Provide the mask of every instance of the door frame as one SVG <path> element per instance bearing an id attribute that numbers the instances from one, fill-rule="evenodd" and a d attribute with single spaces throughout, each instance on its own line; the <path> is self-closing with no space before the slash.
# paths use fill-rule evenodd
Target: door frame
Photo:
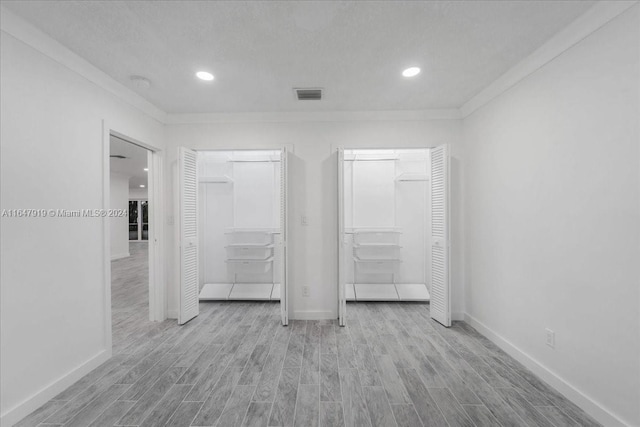
<path id="1" fill-rule="evenodd" d="M 345 296 L 343 305 L 340 293 L 345 290 L 341 285 L 341 272 L 344 268 L 340 268 L 343 262 L 342 257 L 344 249 L 341 249 L 344 237 L 341 233 L 342 231 L 340 225 L 345 220 L 339 216 L 344 213 L 344 209 L 339 208 L 344 202 L 339 199 L 344 197 L 344 189 L 337 188 L 337 197 L 338 231 L 336 252 L 338 253 L 337 260 L 337 269 L 338 273 L 337 278 L 337 289 L 338 317 L 340 326 L 346 326 L 346 313 L 347 311 L 346 296 Z M 417 146 L 409 146 L 391 147 L 383 145 L 379 146 L 348 146 L 337 144 L 331 144 L 330 149 L 330 156 L 336 155 L 336 163 L 339 158 L 339 151 L 354 150 L 398 150 L 421 149 L 431 150 L 439 146 L 438 145 L 430 146 L 421 145 Z M 336 179 L 339 186 L 340 180 L 338 177 L 341 172 L 336 169 Z M 343 163 L 336 166 L 343 167 Z M 451 285 L 449 282 L 449 288 L 451 291 Z"/>
<path id="2" fill-rule="evenodd" d="M 167 318 L 166 299 L 166 287 L 164 269 L 164 212 L 162 208 L 164 204 L 164 173 L 163 169 L 164 161 L 164 153 L 159 147 L 136 139 L 120 132 L 105 120 L 102 121 L 103 163 L 102 209 L 106 210 L 110 209 L 110 137 L 113 136 L 148 150 L 148 175 L 149 230 L 149 321 L 162 321 Z M 104 300 L 106 348 L 112 350 L 111 269 L 111 252 L 110 222 L 108 217 L 103 217 L 102 221 L 103 247 L 103 280 Z"/>

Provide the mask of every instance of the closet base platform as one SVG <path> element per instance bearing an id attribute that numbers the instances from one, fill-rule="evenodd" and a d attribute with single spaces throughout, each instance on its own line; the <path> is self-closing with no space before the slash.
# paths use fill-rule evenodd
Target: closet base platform
<path id="1" fill-rule="evenodd" d="M 199 300 L 227 300 L 231 291 L 233 284 L 229 283 L 210 283 L 204 285 L 200 292 L 199 296 Z"/>
<path id="2" fill-rule="evenodd" d="M 203 301 L 212 300 L 241 300 L 280 301 L 280 284 L 266 283 L 209 283 L 204 285 L 199 294 L 199 300 Z"/>
<path id="3" fill-rule="evenodd" d="M 349 301 L 354 301 L 356 300 L 355 295 L 354 285 L 352 284 L 346 284 L 345 286 L 345 290 L 346 300 Z"/>
<path id="4" fill-rule="evenodd" d="M 280 285 L 281 284 L 277 283 L 273 285 L 273 288 L 271 294 L 271 301 L 280 301 Z"/>
<path id="5" fill-rule="evenodd" d="M 395 285 L 400 301 L 430 301 L 430 295 L 428 290 L 425 284 L 397 284 Z"/>
<path id="6" fill-rule="evenodd" d="M 346 301 L 430 301 L 430 296 L 428 290 L 425 284 L 346 284 Z"/>

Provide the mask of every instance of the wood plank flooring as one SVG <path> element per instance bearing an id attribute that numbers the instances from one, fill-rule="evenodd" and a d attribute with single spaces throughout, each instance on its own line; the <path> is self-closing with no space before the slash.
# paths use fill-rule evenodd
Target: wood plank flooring
<path id="1" fill-rule="evenodd" d="M 288 327 L 279 326 L 279 304 L 264 302 L 208 302 L 200 304 L 200 316 L 180 328 L 174 320 L 157 323 L 147 322 L 146 273 L 138 270 L 146 258 L 145 247 L 132 248 L 132 258 L 113 262 L 113 303 L 114 357 L 20 422 L 18 426 L 297 426 L 413 427 L 496 426 L 599 426 L 594 420 L 465 323 L 457 322 L 448 330 L 429 319 L 429 305 L 408 303 L 353 303 L 348 305 L 347 327 L 339 327 L 335 321 L 291 321 Z"/>

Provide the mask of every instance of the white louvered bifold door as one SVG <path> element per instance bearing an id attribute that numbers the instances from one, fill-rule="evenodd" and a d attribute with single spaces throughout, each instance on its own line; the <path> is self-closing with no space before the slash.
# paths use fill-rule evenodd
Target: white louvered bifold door
<path id="1" fill-rule="evenodd" d="M 280 180 L 280 205 L 280 251 L 281 255 L 280 260 L 280 282 L 280 299 L 281 321 L 284 326 L 288 325 L 288 234 L 288 153 L 286 148 L 283 148 L 281 152 L 280 171 L 281 175 Z"/>
<path id="2" fill-rule="evenodd" d="M 179 324 L 184 324 L 199 314 L 199 292 L 198 263 L 199 259 L 198 242 L 198 204 L 197 196 L 198 192 L 197 179 L 197 155 L 195 151 L 179 147 L 178 170 L 179 214 L 180 289 L 179 314 L 178 318 Z"/>
<path id="3" fill-rule="evenodd" d="M 338 173 L 338 187 L 337 191 L 338 195 L 338 265 L 339 315 L 339 326 L 345 326 L 346 322 L 346 271 L 346 262 L 345 257 L 346 253 L 345 240 L 345 222 L 344 217 L 345 213 L 344 204 L 344 150 L 339 147 L 337 155 L 338 165 L 337 163 Z"/>
<path id="4" fill-rule="evenodd" d="M 446 326 L 451 326 L 451 316 L 449 274 L 449 157 L 447 145 L 443 145 L 430 150 L 431 166 L 431 257 L 430 261 L 432 278 L 430 308 L 431 318 Z"/>

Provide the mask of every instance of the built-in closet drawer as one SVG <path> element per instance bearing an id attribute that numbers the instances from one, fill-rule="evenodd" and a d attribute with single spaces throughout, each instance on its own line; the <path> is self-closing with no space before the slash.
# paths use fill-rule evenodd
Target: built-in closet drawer
<path id="1" fill-rule="evenodd" d="M 234 260 L 265 260 L 273 256 L 273 250 L 274 246 L 273 244 L 267 245 L 257 245 L 235 244 L 226 246 L 227 254 L 227 259 Z"/>
<path id="2" fill-rule="evenodd" d="M 358 230 L 353 232 L 354 238 L 354 244 L 359 245 L 381 244 L 394 245 L 398 245 L 400 236 L 401 235 L 400 231 L 392 230 Z"/>
<path id="3" fill-rule="evenodd" d="M 354 255 L 360 259 L 369 260 L 392 259 L 400 259 L 400 246 L 395 244 L 373 243 L 368 244 L 354 244 Z"/>
<path id="4" fill-rule="evenodd" d="M 265 246 L 273 244 L 273 238 L 274 232 L 270 231 L 242 230 L 231 230 L 226 233 L 228 245 L 231 246 Z"/>
<path id="5" fill-rule="evenodd" d="M 269 272 L 272 269 L 273 257 L 270 257 L 264 260 L 246 259 L 227 259 L 228 266 L 232 269 L 234 273 L 239 274 L 260 274 Z"/>
<path id="6" fill-rule="evenodd" d="M 399 268 L 400 260 L 396 259 L 379 259 L 375 260 L 358 258 L 359 257 L 354 257 L 358 271 L 362 273 L 391 274 L 396 274 Z"/>

